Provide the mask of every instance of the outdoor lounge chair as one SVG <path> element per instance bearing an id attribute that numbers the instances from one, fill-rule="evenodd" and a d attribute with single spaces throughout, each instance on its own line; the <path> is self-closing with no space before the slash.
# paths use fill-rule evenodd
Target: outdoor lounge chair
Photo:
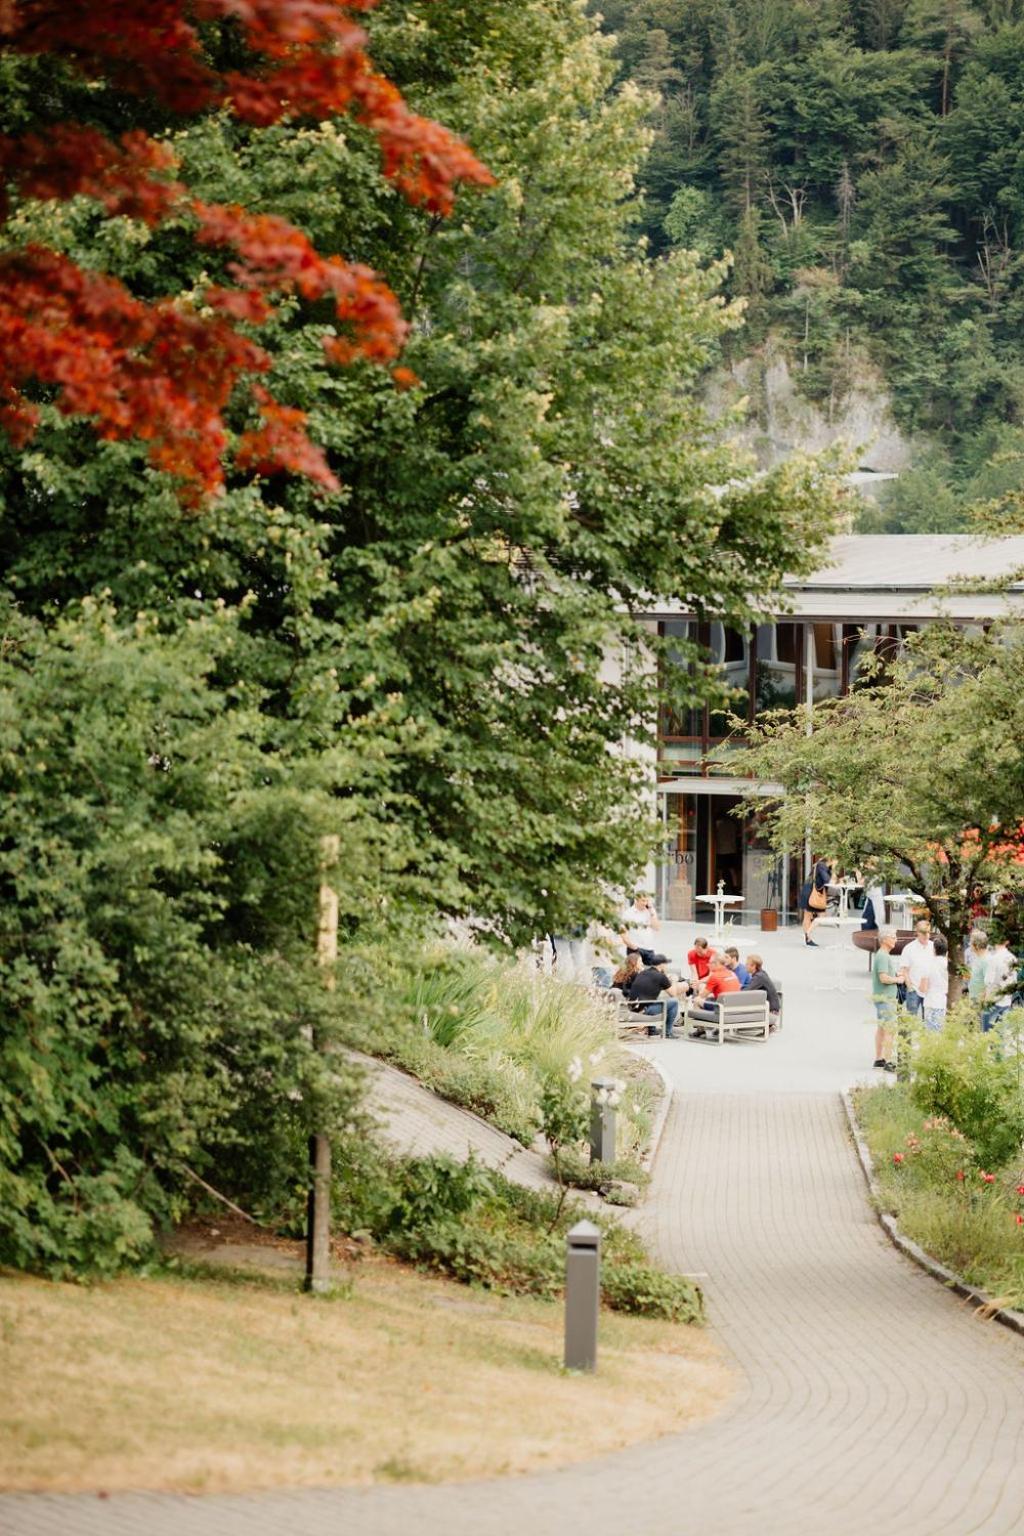
<path id="1" fill-rule="evenodd" d="M 618 989 L 609 989 L 611 994 L 617 1001 L 617 1023 L 621 1034 L 640 1031 L 646 1036 L 649 1028 L 653 1028 L 664 1037 L 666 1030 L 667 1010 L 665 994 L 657 1000 L 657 1013 L 649 1013 L 645 1011 L 647 1006 L 656 1006 L 649 1004 L 632 1005 Z M 637 1011 L 638 1006 L 642 1011 Z"/>
<path id="2" fill-rule="evenodd" d="M 706 1035 L 717 1034 L 719 1046 L 724 1043 L 726 1035 L 742 1038 L 769 1040 L 770 1022 L 767 995 L 764 991 L 751 989 L 724 994 L 711 1004 L 703 1007 L 689 1006 L 682 1017 L 683 1037 L 690 1037 L 694 1029 L 702 1030 Z"/>

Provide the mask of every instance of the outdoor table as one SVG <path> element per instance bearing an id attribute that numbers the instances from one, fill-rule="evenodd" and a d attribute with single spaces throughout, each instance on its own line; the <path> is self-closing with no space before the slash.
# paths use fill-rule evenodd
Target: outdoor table
<path id="1" fill-rule="evenodd" d="M 854 891 L 864 889 L 863 884 L 859 882 L 849 881 L 839 881 L 837 882 L 829 882 L 827 890 L 839 892 L 839 908 L 838 915 L 840 919 L 845 921 L 849 916 L 849 896 Z"/>
<path id="2" fill-rule="evenodd" d="M 726 895 L 720 892 L 700 894 L 695 897 L 697 902 L 713 905 L 715 910 L 714 937 L 718 941 L 725 937 L 724 926 L 724 910 L 728 905 L 742 904 L 743 895 Z"/>

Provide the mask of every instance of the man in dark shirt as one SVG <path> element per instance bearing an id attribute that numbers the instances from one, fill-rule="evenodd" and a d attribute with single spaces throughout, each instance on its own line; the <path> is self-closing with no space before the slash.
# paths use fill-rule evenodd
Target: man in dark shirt
<path id="1" fill-rule="evenodd" d="M 653 1015 L 660 1012 L 658 1001 L 664 993 L 673 993 L 674 985 L 664 968 L 668 962 L 666 955 L 654 954 L 650 964 L 636 974 L 630 985 L 628 995 L 630 1003 L 638 1005 L 636 1011 Z M 675 1028 L 679 1005 L 675 997 L 669 994 L 665 1002 L 666 1038 L 676 1039 Z M 659 1033 L 655 1025 L 649 1025 L 648 1035 L 653 1036 Z"/>
<path id="2" fill-rule="evenodd" d="M 746 962 L 749 976 L 744 985 L 744 990 L 758 990 L 766 992 L 769 1009 L 770 1023 L 770 1031 L 775 1032 L 780 1026 L 781 1003 L 776 985 L 764 969 L 762 958 L 756 954 L 749 954 Z"/>

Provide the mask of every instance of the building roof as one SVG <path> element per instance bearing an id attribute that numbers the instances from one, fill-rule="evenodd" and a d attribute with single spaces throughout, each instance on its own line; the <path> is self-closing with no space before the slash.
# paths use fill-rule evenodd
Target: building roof
<path id="1" fill-rule="evenodd" d="M 972 534 L 921 535 L 842 535 L 831 540 L 829 561 L 807 576 L 788 578 L 784 584 L 788 601 L 779 616 L 838 622 L 874 621 L 915 623 L 940 616 L 963 621 L 987 621 L 1008 613 L 1024 616 L 1024 536 L 983 540 Z M 948 584 L 973 579 L 982 582 L 1004 581 L 1006 590 L 969 591 Z M 658 614 L 680 616 L 688 611 L 682 602 L 656 606 Z"/>

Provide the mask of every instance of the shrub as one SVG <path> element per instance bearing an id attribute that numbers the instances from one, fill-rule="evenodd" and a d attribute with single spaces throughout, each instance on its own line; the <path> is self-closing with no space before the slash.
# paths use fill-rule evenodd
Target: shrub
<path id="1" fill-rule="evenodd" d="M 335 1212 L 340 1226 L 354 1235 L 370 1235 L 391 1253 L 461 1280 L 504 1292 L 554 1298 L 564 1289 L 565 1232 L 585 1212 L 551 1192 L 526 1190 L 472 1162 L 462 1164 L 440 1157 L 395 1161 L 378 1154 L 366 1138 L 358 1138 L 336 1159 Z M 690 1322 L 702 1317 L 700 1291 L 691 1282 L 665 1274 L 652 1265 L 639 1238 L 607 1217 L 598 1216 L 603 1238 L 602 1283 L 605 1302 L 614 1309 Z"/>
<path id="2" fill-rule="evenodd" d="M 915 1102 L 913 1087 L 863 1089 L 856 1097 L 857 1114 L 872 1153 L 882 1207 L 894 1213 L 904 1231 L 930 1253 L 973 1284 L 1018 1306 L 1024 1298 L 1024 1220 L 1024 1175 L 1019 1161 L 997 1172 L 987 1165 L 967 1137 L 943 1116 L 923 1115 Z"/>
<path id="3" fill-rule="evenodd" d="M 655 1317 L 683 1323 L 698 1323 L 703 1321 L 703 1301 L 699 1288 L 686 1277 L 668 1274 L 648 1264 L 632 1262 L 602 1267 L 602 1296 L 612 1309 L 649 1317 Z"/>
<path id="4" fill-rule="evenodd" d="M 1024 1136 L 1024 1093 L 1021 1082 L 1021 1057 L 1005 1055 L 1000 1034 L 981 1035 L 968 1008 L 953 1009 L 942 1032 L 915 1031 L 911 1093 L 914 1103 L 927 1115 L 945 1116 L 974 1144 L 985 1167 L 1004 1167 L 1020 1150 Z"/>

